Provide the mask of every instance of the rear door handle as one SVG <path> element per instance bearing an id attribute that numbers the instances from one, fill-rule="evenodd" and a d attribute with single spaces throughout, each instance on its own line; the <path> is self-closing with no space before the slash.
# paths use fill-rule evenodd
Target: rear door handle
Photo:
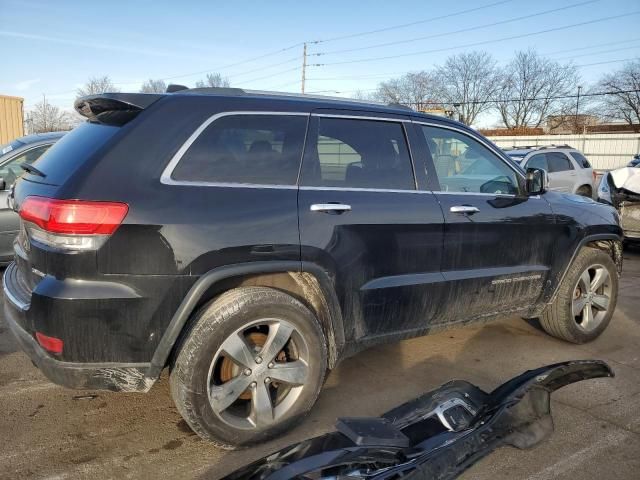
<path id="1" fill-rule="evenodd" d="M 469 215 L 477 213 L 480 211 L 477 207 L 465 205 L 461 205 L 463 206 L 454 206 L 450 207 L 450 212 L 453 213 Z"/>
<path id="2" fill-rule="evenodd" d="M 342 213 L 346 212 L 351 211 L 351 206 L 349 205 L 338 203 L 324 203 L 320 204 L 312 204 L 309 209 L 314 212 L 335 213 Z"/>

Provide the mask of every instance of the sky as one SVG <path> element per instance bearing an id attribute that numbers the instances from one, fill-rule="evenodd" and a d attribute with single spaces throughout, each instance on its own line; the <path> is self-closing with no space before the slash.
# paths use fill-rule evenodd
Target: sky
<path id="1" fill-rule="evenodd" d="M 572 62 L 579 70 L 583 86 L 622 66 L 626 59 L 640 58 L 640 0 L 460 0 L 453 2 L 408 0 L 366 1 L 334 0 L 312 1 L 150 1 L 0 0 L 0 94 L 24 97 L 27 111 L 45 95 L 48 101 L 64 109 L 72 109 L 76 89 L 93 76 L 108 75 L 121 91 L 137 91 L 144 80 L 151 78 L 192 86 L 208 72 L 220 72 L 234 86 L 262 90 L 300 92 L 304 41 L 308 43 L 306 91 L 339 96 L 352 96 L 357 89 L 368 94 L 379 82 L 411 71 L 430 70 L 441 64 L 451 55 L 472 50 L 486 50 L 503 66 L 517 50 L 533 49 L 560 62 Z M 489 116 L 480 122 L 488 126 L 496 119 Z"/>

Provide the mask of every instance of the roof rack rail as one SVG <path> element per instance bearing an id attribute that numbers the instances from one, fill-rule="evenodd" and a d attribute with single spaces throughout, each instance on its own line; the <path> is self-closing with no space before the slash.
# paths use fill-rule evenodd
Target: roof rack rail
<path id="1" fill-rule="evenodd" d="M 405 105 L 400 103 L 394 102 L 390 103 L 387 104 L 387 106 L 391 107 L 396 108 L 413 111 L 415 110 L 407 105 Z"/>
<path id="2" fill-rule="evenodd" d="M 550 149 L 554 148 L 559 149 L 573 149 L 573 147 L 567 144 L 557 144 L 559 145 L 553 144 L 552 144 L 545 146 L 541 146 L 540 149 Z"/>
<path id="3" fill-rule="evenodd" d="M 367 104 L 382 106 L 389 106 L 395 108 L 399 108 L 407 110 L 414 110 L 407 106 L 399 104 L 386 104 L 382 102 L 367 100 L 362 100 L 344 97 L 297 93 L 246 89 L 231 87 L 213 87 L 191 88 L 184 88 L 180 85 L 174 91 L 188 94 L 193 93 L 203 93 L 235 95 L 255 95 L 292 97 L 301 98 L 323 100 L 333 100 L 352 103 Z"/>
<path id="4" fill-rule="evenodd" d="M 536 149 L 539 147 L 535 145 L 513 145 L 511 148 L 515 150 L 516 149 Z"/>

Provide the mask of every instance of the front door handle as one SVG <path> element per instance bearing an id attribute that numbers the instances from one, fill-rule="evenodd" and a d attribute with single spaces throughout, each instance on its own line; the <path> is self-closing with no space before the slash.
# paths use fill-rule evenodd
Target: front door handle
<path id="1" fill-rule="evenodd" d="M 450 207 L 450 212 L 453 213 L 468 215 L 474 214 L 479 212 L 480 211 L 477 207 L 465 205 L 461 205 L 463 206 L 454 206 Z"/>
<path id="2" fill-rule="evenodd" d="M 342 213 L 346 212 L 351 211 L 351 206 L 349 205 L 338 203 L 324 203 L 320 204 L 312 204 L 309 209 L 314 212 L 335 213 Z"/>

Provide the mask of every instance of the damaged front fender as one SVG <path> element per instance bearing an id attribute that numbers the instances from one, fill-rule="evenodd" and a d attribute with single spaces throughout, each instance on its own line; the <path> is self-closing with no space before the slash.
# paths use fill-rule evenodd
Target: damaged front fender
<path id="1" fill-rule="evenodd" d="M 296 478 L 315 479 L 420 479 L 441 480 L 454 478 L 495 449 L 506 444 L 521 449 L 530 448 L 547 438 L 554 429 L 550 409 L 550 394 L 563 386 L 583 380 L 601 377 L 613 377 L 614 373 L 606 363 L 595 360 L 577 360 L 547 366 L 526 372 L 510 380 L 489 393 L 465 381 L 454 381 L 394 409 L 377 418 L 347 418 L 338 420 L 336 431 L 285 448 L 228 475 L 225 480 L 283 480 Z"/>

